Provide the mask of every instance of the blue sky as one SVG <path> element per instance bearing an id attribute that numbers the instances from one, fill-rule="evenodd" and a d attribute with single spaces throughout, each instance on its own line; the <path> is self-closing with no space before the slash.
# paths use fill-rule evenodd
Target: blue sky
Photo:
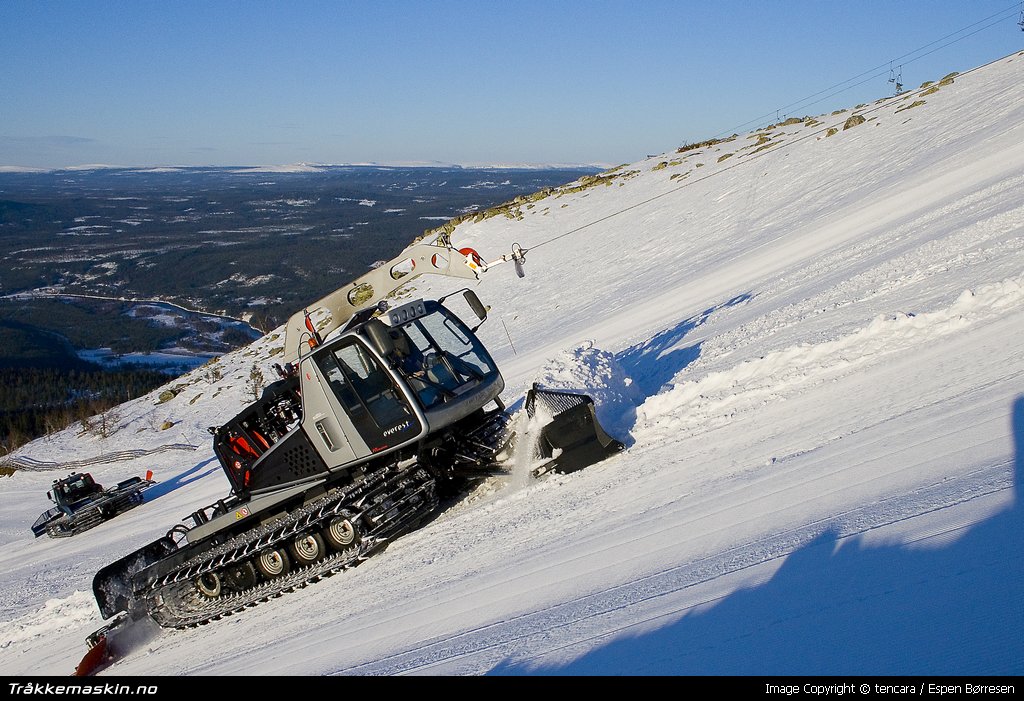
<path id="1" fill-rule="evenodd" d="M 230 1 L 2 0 L 0 8 L 0 166 L 57 167 L 94 163 L 144 166 L 375 162 L 522 163 L 626 163 L 688 143 L 773 122 L 776 116 L 817 114 L 892 94 L 888 64 L 894 58 L 908 89 L 1024 48 L 1019 0 L 772 0 L 522 0 Z M 838 94 L 829 87 L 863 83 Z M 799 101 L 825 90 L 816 104 Z"/>

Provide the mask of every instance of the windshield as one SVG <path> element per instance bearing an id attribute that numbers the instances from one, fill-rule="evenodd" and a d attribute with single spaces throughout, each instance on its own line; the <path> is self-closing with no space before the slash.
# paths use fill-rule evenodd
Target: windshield
<path id="1" fill-rule="evenodd" d="M 99 491 L 96 487 L 95 483 L 90 475 L 80 475 L 73 479 L 69 479 L 58 486 L 58 491 L 63 495 L 65 502 L 72 502 L 88 496 L 95 491 Z"/>
<path id="2" fill-rule="evenodd" d="M 392 332 L 400 360 L 400 368 L 425 407 L 429 408 L 458 395 L 498 372 L 495 364 L 474 334 L 455 316 L 439 305 L 430 304 L 433 310 L 425 316 L 415 320 Z"/>

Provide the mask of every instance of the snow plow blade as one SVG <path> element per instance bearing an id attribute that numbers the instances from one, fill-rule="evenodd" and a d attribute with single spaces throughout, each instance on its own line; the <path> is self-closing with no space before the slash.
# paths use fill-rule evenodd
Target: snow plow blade
<path id="1" fill-rule="evenodd" d="M 131 580 L 137 573 L 161 559 L 176 549 L 175 543 L 168 536 L 157 540 L 99 570 L 93 580 L 93 592 L 103 618 L 108 619 L 121 612 L 128 612 L 134 599 L 134 594 Z"/>
<path id="2" fill-rule="evenodd" d="M 570 392 L 541 389 L 536 384 L 527 393 L 525 406 L 529 419 L 541 412 L 542 417 L 549 413 L 552 419 L 544 425 L 537 442 L 538 458 L 549 460 L 532 472 L 538 476 L 547 472 L 568 473 L 576 471 L 598 462 L 624 449 L 624 444 L 608 435 L 598 421 L 592 398 L 588 395 Z"/>

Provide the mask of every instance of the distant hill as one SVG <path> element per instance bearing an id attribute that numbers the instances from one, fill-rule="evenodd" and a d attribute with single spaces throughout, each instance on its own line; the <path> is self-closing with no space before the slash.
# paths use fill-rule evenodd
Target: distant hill
<path id="1" fill-rule="evenodd" d="M 74 376 L 65 373 L 112 367 L 122 354 L 139 366 L 150 389 L 160 376 L 145 369 L 164 360 L 164 369 L 177 373 L 252 341 L 300 307 L 404 248 L 418 235 L 462 213 L 483 210 L 517 196 L 569 181 L 596 169 L 567 167 L 533 168 L 392 167 L 367 165 L 276 168 L 182 168 L 148 169 L 104 168 L 0 173 L 0 369 L 55 369 L 63 382 Z M 162 313 L 124 299 L 158 299 L 246 320 L 253 327 L 171 309 Z M 178 356 L 158 358 L 141 355 L 166 350 L 192 355 L 196 361 L 178 365 Z M 8 414 L 0 415 L 0 442 L 9 433 Z M 93 297 L 40 297 L 56 293 Z M 35 435 L 27 424 L 20 435 Z"/>
<path id="2" fill-rule="evenodd" d="M 114 168 L 36 172 L 0 172 L 0 255 L 3 261 L 2 295 L 38 289 L 131 298 L 159 298 L 207 311 L 254 319 L 261 328 L 271 328 L 304 303 L 317 298 L 382 259 L 390 258 L 424 231 L 461 214 L 487 208 L 526 193 L 569 182 L 596 168 L 467 168 L 455 167 L 313 166 L 291 172 L 237 168 L 122 169 Z"/>

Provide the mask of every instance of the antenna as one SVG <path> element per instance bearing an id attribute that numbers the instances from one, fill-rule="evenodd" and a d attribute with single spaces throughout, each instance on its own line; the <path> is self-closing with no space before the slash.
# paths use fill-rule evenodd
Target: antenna
<path id="1" fill-rule="evenodd" d="M 1021 0 L 1021 9 L 1020 18 L 1018 24 L 1023 32 L 1024 30 L 1024 0 Z"/>

